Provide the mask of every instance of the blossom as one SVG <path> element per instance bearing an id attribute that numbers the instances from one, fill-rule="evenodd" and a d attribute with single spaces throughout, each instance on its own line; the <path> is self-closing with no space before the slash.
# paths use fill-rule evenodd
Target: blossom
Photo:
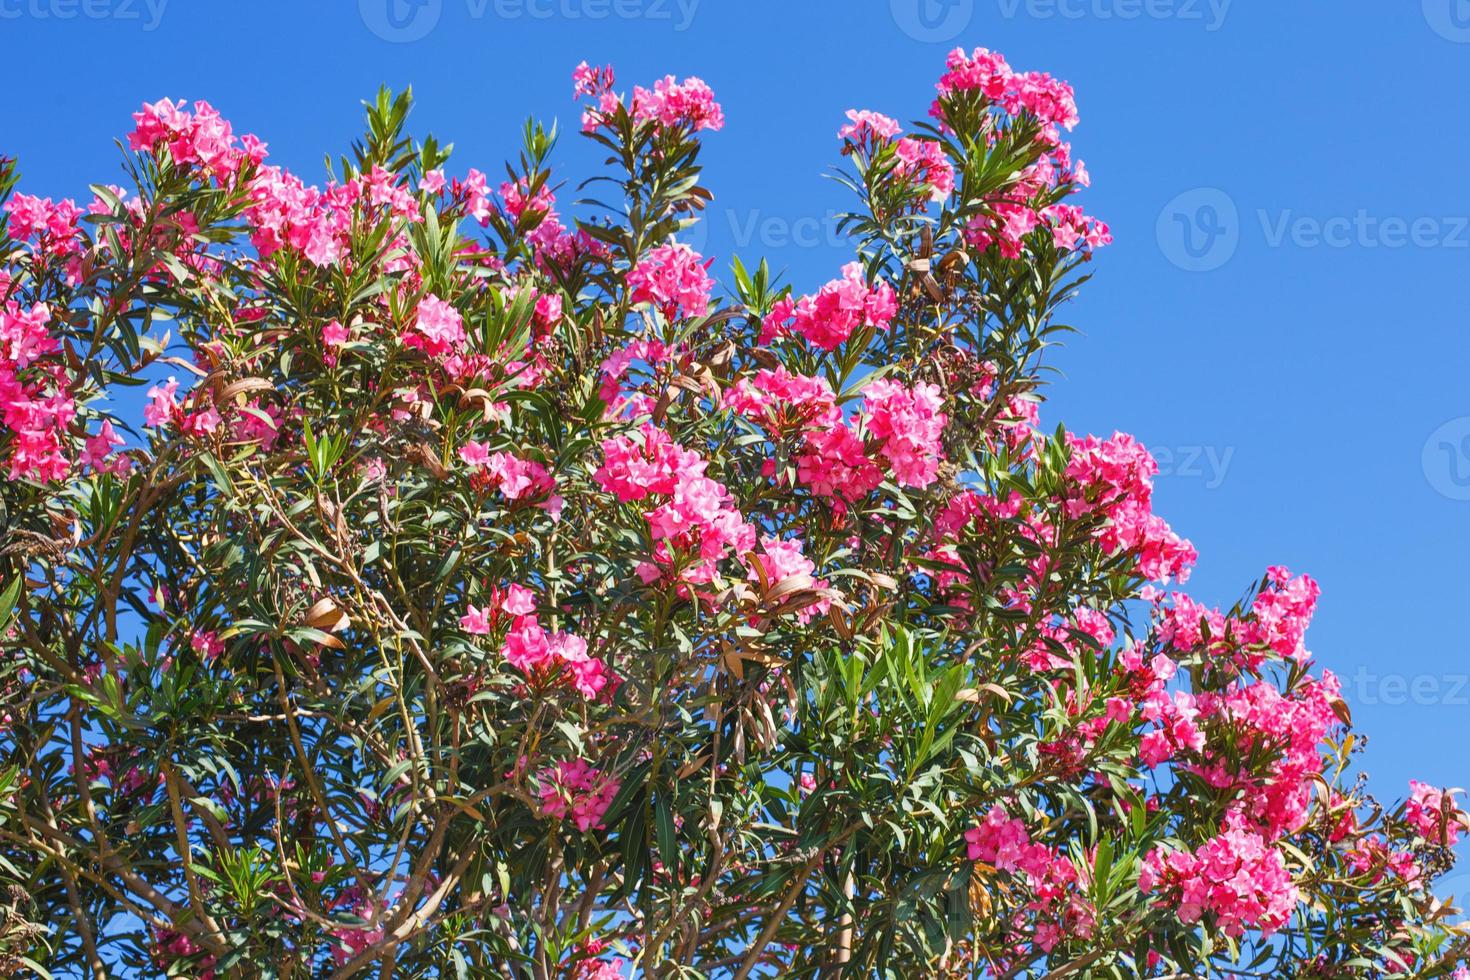
<path id="1" fill-rule="evenodd" d="M 462 629 L 473 635 L 488 635 L 491 631 L 490 621 L 488 615 L 488 610 L 469 604 L 465 615 L 461 616 L 459 622 Z"/>
<path id="2" fill-rule="evenodd" d="M 937 479 L 939 463 L 945 458 L 941 440 L 948 417 L 941 411 L 943 396 L 937 385 L 924 382 L 908 389 L 886 378 L 869 383 L 865 390 L 865 414 L 869 433 L 882 441 L 881 453 L 888 461 L 898 485 L 921 488 L 928 486 Z"/>
<path id="3" fill-rule="evenodd" d="M 707 311 L 713 283 L 707 272 L 708 262 L 687 245 L 675 243 L 657 246 L 651 250 L 626 274 L 631 303 L 651 303 L 667 318 L 703 316 Z"/>
<path id="4" fill-rule="evenodd" d="M 1424 839 L 1450 848 L 1456 845 L 1463 829 L 1464 812 L 1458 808 L 1453 799 L 1459 790 L 1443 790 L 1418 781 L 1410 781 L 1411 794 L 1405 806 L 1405 819 Z"/>
<path id="5" fill-rule="evenodd" d="M 1010 816 L 1005 806 L 997 804 L 989 809 L 981 823 L 965 832 L 968 860 L 982 861 L 992 865 L 999 871 L 1008 872 L 1020 870 L 1035 872 L 1044 872 L 1046 857 L 1045 849 L 1034 847 L 1022 820 Z"/>
<path id="6" fill-rule="evenodd" d="M 91 436 L 86 440 L 84 449 L 79 458 L 80 463 L 100 472 L 108 471 L 113 468 L 108 462 L 108 458 L 114 449 L 125 444 L 125 440 L 115 432 L 110 420 L 104 420 L 97 433 Z"/>
<path id="7" fill-rule="evenodd" d="M 442 357 L 455 351 L 465 338 L 461 314 L 454 306 L 429 292 L 419 301 L 411 329 L 405 334 L 404 343 L 408 346 L 420 349 L 431 356 Z"/>
<path id="8" fill-rule="evenodd" d="M 653 121 L 664 127 L 685 127 L 692 131 L 722 129 L 724 118 L 720 105 L 714 101 L 713 92 L 705 82 L 695 76 L 678 83 L 672 74 L 656 82 L 652 91 L 639 87 L 635 88 L 632 112 L 635 120 L 641 123 Z M 610 85 L 611 76 L 609 71 L 608 80 Z"/>
<path id="9" fill-rule="evenodd" d="M 1184 850 L 1155 849 L 1142 862 L 1139 885 L 1144 893 L 1161 893 L 1160 907 L 1176 907 L 1181 922 L 1196 923 L 1206 914 L 1213 914 L 1221 930 L 1238 939 L 1248 929 L 1259 929 L 1267 939 L 1285 925 L 1301 898 L 1280 851 L 1266 845 L 1261 836 L 1236 828 L 1229 828 L 1192 853 Z"/>
<path id="10" fill-rule="evenodd" d="M 170 423 L 178 409 L 176 397 L 179 382 L 171 376 L 166 384 L 153 386 L 145 393 L 150 403 L 144 407 L 145 425 L 151 427 L 162 427 Z"/>
<path id="11" fill-rule="evenodd" d="M 484 459 L 485 472 L 509 501 L 546 493 L 556 484 L 545 467 L 533 460 L 524 460 L 509 453 L 492 453 Z"/>
<path id="12" fill-rule="evenodd" d="M 590 96 L 599 96 L 610 89 L 614 83 L 614 71 L 612 66 L 592 67 L 584 60 L 577 65 L 572 74 L 575 97 Z"/>
<path id="13" fill-rule="evenodd" d="M 1093 532 L 1103 548 L 1111 554 L 1130 552 L 1140 558 L 1140 569 L 1149 579 L 1185 581 L 1197 555 L 1192 545 L 1175 534 L 1163 519 L 1152 513 L 1152 479 L 1159 469 L 1152 456 L 1130 436 L 1118 434 L 1106 441 L 1090 436 L 1080 439 L 1068 434 L 1069 460 L 1066 473 L 1079 489 L 1068 505 L 1073 518 L 1099 511 L 1109 520 Z"/>
<path id="14" fill-rule="evenodd" d="M 856 329 L 864 326 L 886 331 L 897 310 L 896 297 L 891 287 L 881 280 L 870 288 L 865 281 L 861 263 L 853 262 L 843 266 L 841 278 L 827 283 L 816 294 L 793 300 L 789 297 L 778 299 L 762 322 L 762 343 L 791 334 L 799 335 L 815 346 L 825 350 L 833 350 L 847 340 Z"/>
<path id="15" fill-rule="evenodd" d="M 887 142 L 899 135 L 902 129 L 897 121 L 883 114 L 869 110 L 848 109 L 846 115 L 850 122 L 840 128 L 837 135 L 839 139 L 861 146 L 868 146 Z"/>
<path id="16" fill-rule="evenodd" d="M 503 611 L 513 616 L 525 616 L 534 612 L 536 605 L 534 594 L 529 590 L 517 584 L 510 584 L 500 601 L 500 606 Z"/>
<path id="17" fill-rule="evenodd" d="M 902 138 L 895 145 L 895 153 L 899 161 L 896 171 L 900 176 L 915 183 L 929 186 L 931 200 L 941 201 L 948 197 L 955 187 L 954 167 L 947 157 L 942 144 L 935 140 Z"/>
<path id="18" fill-rule="evenodd" d="M 60 349 L 60 343 L 49 333 L 48 326 L 51 316 L 49 307 L 43 303 L 33 304 L 29 310 L 22 309 L 15 301 L 7 301 L 0 310 L 0 355 L 12 371 L 23 370 L 41 358 Z"/>
<path id="19" fill-rule="evenodd" d="M 585 832 L 592 829 L 603 829 L 602 819 L 621 785 L 617 779 L 607 776 L 584 760 L 579 759 L 568 762 L 559 762 L 537 774 L 541 807 L 546 816 L 554 818 L 570 817 L 579 831 Z"/>

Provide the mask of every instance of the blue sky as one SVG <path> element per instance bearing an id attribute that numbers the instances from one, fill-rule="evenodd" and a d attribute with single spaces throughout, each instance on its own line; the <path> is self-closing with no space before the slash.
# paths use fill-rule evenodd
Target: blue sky
<path id="1" fill-rule="evenodd" d="M 1325 589 L 1310 648 L 1343 678 L 1359 729 L 1372 737 L 1365 763 L 1381 796 L 1399 797 L 1411 775 L 1443 785 L 1470 784 L 1463 746 L 1470 717 L 1470 640 L 1455 626 L 1470 583 L 1470 348 L 1464 341 L 1470 264 L 1470 103 L 1470 1 L 1344 3 L 1321 0 L 606 0 L 373 0 L 186 4 L 183 0 L 0 0 L 0 33 L 14 86 L 0 108 L 0 152 L 19 156 L 28 192 L 83 197 L 87 184 L 117 180 L 120 138 L 139 102 L 166 96 L 208 100 L 308 180 L 323 179 L 323 153 L 341 151 L 359 131 L 360 103 L 382 83 L 415 86 L 414 128 L 456 143 L 451 173 L 473 166 L 497 174 L 528 114 L 561 120 L 566 136 L 556 155 L 575 184 L 596 158 L 578 137 L 568 72 L 580 60 L 615 63 L 621 88 L 672 73 L 704 76 L 726 109 L 727 127 L 706 139 L 707 182 L 715 192 L 704 248 L 724 271 L 731 255 L 766 256 L 803 290 L 830 279 L 847 256 L 829 216 L 847 203 L 823 173 L 838 160 L 834 134 L 847 107 L 872 107 L 905 120 L 923 116 L 948 48 L 981 45 L 1004 52 L 1016 68 L 1048 70 L 1075 83 L 1083 120 L 1072 139 L 1095 179 L 1084 201 L 1117 235 L 1069 319 L 1083 330 L 1052 362 L 1062 369 L 1043 420 L 1101 434 L 1129 430 L 1155 450 L 1164 465 L 1156 505 L 1201 551 L 1191 592 L 1226 606 L 1272 562 L 1315 575 Z"/>

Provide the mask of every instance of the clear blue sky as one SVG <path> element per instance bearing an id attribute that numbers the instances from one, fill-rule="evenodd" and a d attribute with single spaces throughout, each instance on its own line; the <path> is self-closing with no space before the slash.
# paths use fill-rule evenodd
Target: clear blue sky
<path id="1" fill-rule="evenodd" d="M 0 152 L 20 156 L 27 192 L 84 197 L 87 184 L 117 179 L 119 138 L 139 102 L 164 96 L 211 100 L 237 127 L 268 139 L 274 160 L 320 182 L 324 152 L 342 150 L 359 131 L 360 102 L 384 82 L 416 88 L 414 126 L 457 144 L 450 170 L 499 172 L 527 114 L 560 119 L 567 135 L 557 153 L 575 182 L 593 159 L 576 130 L 568 73 L 579 60 L 615 63 L 621 88 L 669 73 L 702 75 L 725 106 L 727 128 L 707 138 L 707 182 L 716 193 L 705 249 L 726 270 L 730 254 L 767 255 L 803 289 L 827 280 L 846 257 L 827 216 L 847 203 L 822 173 L 837 160 L 834 134 L 847 107 L 872 107 L 906 120 L 924 115 L 947 49 L 958 44 L 1002 50 L 1017 68 L 1048 70 L 1075 83 L 1083 120 L 1073 140 L 1095 179 L 1085 201 L 1117 234 L 1071 319 L 1085 331 L 1054 359 L 1063 370 L 1043 419 L 1085 432 L 1133 431 L 1162 457 L 1157 507 L 1201 552 L 1191 592 L 1226 606 L 1271 562 L 1316 575 L 1325 593 L 1309 642 L 1320 662 L 1343 676 L 1359 728 L 1373 737 L 1366 763 L 1381 796 L 1399 797 L 1411 775 L 1449 786 L 1469 784 L 1470 639 L 1458 624 L 1470 582 L 1470 346 L 1466 341 L 1470 262 L 1470 102 L 1470 2 L 1445 0 L 1346 3 L 1310 0 L 424 0 L 194 2 L 158 0 L 0 0 L 0 33 L 14 85 L 0 107 Z"/>

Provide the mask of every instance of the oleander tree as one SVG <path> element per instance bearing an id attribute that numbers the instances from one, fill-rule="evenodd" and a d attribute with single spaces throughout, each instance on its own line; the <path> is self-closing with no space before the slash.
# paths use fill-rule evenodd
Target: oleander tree
<path id="1" fill-rule="evenodd" d="M 0 972 L 73 977 L 654 977 L 1458 977 L 1470 947 L 1450 897 L 1434 893 L 1469 822 L 1453 792 L 1415 783 L 1400 803 L 1379 804 L 1350 766 L 1357 744 L 1337 682 L 1304 645 L 1318 587 L 1274 566 L 1231 609 L 1208 608 L 1181 592 L 1196 551 L 1151 510 L 1153 458 L 1129 435 L 1083 436 L 1040 422 L 1045 354 L 1109 229 L 1070 201 L 1089 181 L 1064 136 L 1078 120 L 1070 86 L 982 50 L 952 53 L 925 122 L 853 110 L 839 133 L 852 259 L 824 285 L 781 285 L 763 260 L 731 261 L 724 287 L 685 240 L 712 195 L 701 183 L 699 135 L 724 123 L 710 88 L 696 77 L 619 93 L 610 68 L 576 68 L 582 134 L 607 153 L 572 215 L 558 211 L 553 129 L 531 121 L 503 180 L 447 169 L 450 146 L 407 135 L 408 93 L 368 102 L 366 134 L 311 187 L 203 102 L 144 104 L 123 149 L 123 184 L 94 186 L 84 206 L 20 194 L 13 161 L 0 164 L 0 631 Z"/>

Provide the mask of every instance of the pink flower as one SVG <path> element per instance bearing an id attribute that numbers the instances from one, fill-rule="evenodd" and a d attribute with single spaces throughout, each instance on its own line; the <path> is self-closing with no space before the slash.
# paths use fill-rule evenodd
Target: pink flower
<path id="1" fill-rule="evenodd" d="M 213 663 L 225 650 L 224 643 L 218 637 L 217 633 L 213 631 L 196 631 L 190 634 L 190 646 L 207 663 Z"/>
<path id="2" fill-rule="evenodd" d="M 544 466 L 534 461 L 524 460 L 506 452 L 497 452 L 488 456 L 484 463 L 485 470 L 498 485 L 504 496 L 512 501 L 525 497 L 545 493 L 554 486 L 554 482 Z"/>
<path id="3" fill-rule="evenodd" d="M 884 143 L 899 135 L 902 130 L 899 123 L 886 115 L 869 110 L 848 109 L 846 115 L 850 122 L 839 129 L 837 138 L 865 147 L 880 143 Z"/>
<path id="4" fill-rule="evenodd" d="M 1182 922 L 1195 923 L 1208 913 L 1215 915 L 1217 924 L 1228 935 L 1239 938 L 1248 929 L 1259 929 L 1266 939 L 1286 925 L 1301 898 L 1280 851 L 1266 845 L 1260 836 L 1235 827 L 1227 827 L 1226 831 L 1193 852 L 1156 849 L 1147 856 L 1142 865 L 1139 884 L 1142 891 L 1161 893 L 1160 907 L 1175 907 Z"/>
<path id="5" fill-rule="evenodd" d="M 883 441 L 880 451 L 887 459 L 896 481 L 901 486 L 923 488 L 937 480 L 939 463 L 945 458 L 941 440 L 948 417 L 940 410 L 944 399 L 938 386 L 924 382 L 908 389 L 888 379 L 878 379 L 865 388 L 865 412 L 869 434 Z"/>
<path id="6" fill-rule="evenodd" d="M 802 297 L 794 301 L 789 296 L 778 300 L 763 321 L 761 339 L 763 343 L 791 334 L 803 336 L 810 343 L 824 350 L 833 350 L 847 340 L 855 330 L 864 326 L 886 331 L 897 310 L 897 302 L 893 289 L 881 280 L 870 288 L 865 281 L 861 264 L 853 261 L 842 268 L 842 278 L 827 283 L 814 295 Z"/>
<path id="7" fill-rule="evenodd" d="M 955 187 L 954 169 L 945 152 L 942 144 L 935 140 L 903 138 L 895 146 L 895 152 L 900 162 L 894 171 L 900 176 L 917 184 L 928 185 L 932 201 L 941 201 L 948 197 Z"/>
<path id="8" fill-rule="evenodd" d="M 614 83 L 614 71 L 612 66 L 592 67 L 584 60 L 576 66 L 572 75 L 574 86 L 574 97 L 599 96 L 608 91 Z"/>
<path id="9" fill-rule="evenodd" d="M 473 467 L 483 468 L 489 464 L 490 454 L 486 445 L 472 440 L 468 442 L 458 450 L 458 454 L 465 463 Z"/>
<path id="10" fill-rule="evenodd" d="M 1411 795 L 1405 806 L 1405 819 L 1424 839 L 1443 846 L 1452 847 L 1456 845 L 1463 829 L 1462 820 L 1465 814 L 1454 802 L 1454 797 L 1460 790 L 1444 790 L 1416 781 L 1410 781 Z"/>
<path id="11" fill-rule="evenodd" d="M 0 307 L 0 364 L 8 363 L 9 368 L 16 371 L 23 370 L 44 356 L 60 349 L 60 344 L 50 333 L 47 326 L 50 319 L 50 308 L 44 303 L 36 303 L 27 311 L 22 309 L 12 300 Z"/>
<path id="12" fill-rule="evenodd" d="M 416 310 L 414 324 L 404 339 L 405 345 L 423 350 L 431 356 L 442 357 L 454 352 L 465 339 L 461 314 L 453 306 L 430 293 L 421 299 Z"/>
<path id="13" fill-rule="evenodd" d="M 467 613 L 460 618 L 459 622 L 462 629 L 473 635 L 487 635 L 492 631 L 486 609 L 478 608 L 472 604 L 467 606 Z"/>
<path id="14" fill-rule="evenodd" d="M 510 584 L 500 602 L 501 609 L 512 616 L 527 616 L 535 611 L 536 605 L 534 593 L 518 584 Z"/>
<path id="15" fill-rule="evenodd" d="M 697 77 L 690 77 L 679 83 L 672 74 L 655 83 L 653 91 L 639 87 L 635 87 L 632 113 L 638 123 L 654 121 L 667 128 L 685 127 L 693 131 L 705 129 L 718 130 L 723 127 L 724 119 L 720 105 L 714 101 L 713 92 L 707 84 Z"/>
<path id="16" fill-rule="evenodd" d="M 631 303 L 651 303 L 667 318 L 703 316 L 707 311 L 713 282 L 707 272 L 708 262 L 687 245 L 674 243 L 654 247 L 626 274 Z"/>
<path id="17" fill-rule="evenodd" d="M 85 447 L 79 461 L 82 465 L 90 467 L 99 472 L 104 472 L 114 468 L 107 461 L 114 448 L 124 445 L 125 441 L 114 430 L 110 420 L 104 420 L 98 432 L 86 440 Z M 125 464 L 126 460 L 119 460 Z"/>
<path id="18" fill-rule="evenodd" d="M 159 428 L 169 424 L 178 410 L 176 396 L 178 381 L 171 376 L 165 385 L 151 387 L 146 394 L 150 401 L 144 408 L 145 426 Z"/>
<path id="19" fill-rule="evenodd" d="M 541 807 L 546 816 L 554 818 L 570 817 L 579 830 L 603 829 L 602 819 L 620 787 L 619 781 L 603 774 L 583 759 L 569 762 L 561 762 L 538 773 Z"/>
<path id="20" fill-rule="evenodd" d="M 529 674 L 541 668 L 550 662 L 552 653 L 549 637 L 533 614 L 517 618 L 507 634 L 501 650 L 502 654 L 511 666 L 525 673 Z"/>

